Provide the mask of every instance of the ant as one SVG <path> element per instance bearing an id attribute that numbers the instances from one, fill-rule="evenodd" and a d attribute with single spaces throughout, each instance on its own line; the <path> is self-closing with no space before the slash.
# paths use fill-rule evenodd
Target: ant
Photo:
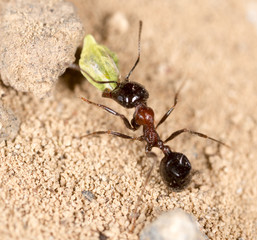
<path id="1" fill-rule="evenodd" d="M 174 132 L 166 139 L 163 142 L 156 130 L 169 116 L 173 111 L 178 101 L 178 95 L 181 87 L 175 95 L 173 105 L 163 116 L 156 126 L 154 124 L 154 113 L 153 109 L 147 106 L 147 99 L 149 98 L 149 94 L 143 85 L 129 80 L 131 74 L 139 62 L 140 60 L 140 46 L 142 26 L 142 20 L 139 23 L 138 48 L 138 56 L 134 65 L 128 74 L 122 82 L 110 81 L 97 81 L 88 73 L 80 68 L 81 72 L 82 71 L 93 81 L 100 84 L 111 83 L 116 83 L 117 85 L 114 90 L 105 89 L 101 97 L 112 99 L 125 108 L 136 108 L 131 122 L 123 115 L 104 105 L 95 103 L 83 97 L 80 98 L 88 103 L 103 109 L 109 113 L 121 118 L 127 128 L 133 131 L 137 130 L 141 126 L 143 126 L 143 135 L 136 137 L 132 137 L 122 133 L 109 130 L 105 131 L 97 131 L 83 136 L 80 138 L 92 135 L 107 134 L 116 136 L 121 138 L 146 142 L 145 151 L 148 157 L 156 158 L 157 156 L 151 151 L 153 147 L 157 147 L 163 152 L 164 156 L 160 164 L 160 174 L 165 184 L 169 187 L 176 191 L 182 191 L 189 183 L 192 176 L 190 173 L 191 169 L 191 165 L 189 160 L 183 153 L 171 151 L 170 147 L 165 144 L 181 134 L 186 132 L 204 138 L 211 140 L 228 147 L 225 143 L 210 137 L 202 133 L 190 130 L 186 128 L 181 129 Z M 147 176 L 145 184 L 146 185 L 151 173 L 153 166 L 152 166 Z"/>

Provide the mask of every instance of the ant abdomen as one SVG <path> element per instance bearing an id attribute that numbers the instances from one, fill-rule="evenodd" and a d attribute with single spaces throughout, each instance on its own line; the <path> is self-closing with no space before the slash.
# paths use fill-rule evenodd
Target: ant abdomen
<path id="1" fill-rule="evenodd" d="M 165 157 L 161 160 L 160 167 L 160 174 L 162 178 L 166 185 L 167 185 L 171 188 L 176 191 L 180 191 L 184 189 L 189 183 L 191 179 L 191 173 L 190 175 L 191 165 L 188 159 L 184 154 L 176 152 L 170 152 L 165 154 Z"/>

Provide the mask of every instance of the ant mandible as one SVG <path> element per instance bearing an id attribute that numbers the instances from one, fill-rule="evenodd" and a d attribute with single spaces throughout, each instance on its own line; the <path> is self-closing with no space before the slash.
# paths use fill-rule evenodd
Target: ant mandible
<path id="1" fill-rule="evenodd" d="M 168 117 L 175 108 L 178 101 L 178 95 L 179 91 L 175 94 L 173 106 L 167 111 L 156 126 L 154 124 L 154 113 L 153 109 L 147 106 L 147 99 L 149 98 L 149 94 L 143 85 L 129 80 L 131 74 L 139 62 L 140 58 L 140 46 L 142 26 L 142 20 L 139 23 L 138 50 L 138 56 L 134 65 L 123 82 L 109 81 L 97 81 L 88 73 L 80 68 L 81 72 L 82 71 L 93 81 L 100 84 L 111 83 L 116 83 L 117 85 L 114 90 L 105 89 L 102 95 L 102 97 L 113 99 L 118 103 L 125 108 L 136 108 L 131 122 L 123 115 L 104 105 L 92 102 L 82 96 L 81 99 L 90 104 L 97 106 L 114 115 L 122 119 L 126 127 L 131 130 L 135 131 L 141 126 L 143 126 L 143 135 L 138 137 L 134 137 L 118 132 L 107 130 L 109 131 L 98 131 L 82 136 L 82 137 L 101 134 L 110 134 L 121 138 L 135 140 L 143 142 L 144 140 L 146 142 L 145 151 L 148 157 L 156 157 L 156 155 L 151 151 L 153 147 L 157 147 L 163 152 L 164 156 L 160 164 L 160 174 L 164 182 L 171 188 L 176 191 L 179 191 L 185 188 L 191 180 L 192 174 L 190 174 L 191 168 L 190 160 L 182 153 L 171 151 L 170 147 L 165 144 L 181 134 L 186 132 L 204 138 L 209 139 L 223 145 L 227 146 L 226 144 L 199 132 L 197 132 L 184 128 L 173 132 L 166 140 L 162 141 L 156 130 Z M 149 178 L 150 174 L 149 172 L 147 179 Z"/>

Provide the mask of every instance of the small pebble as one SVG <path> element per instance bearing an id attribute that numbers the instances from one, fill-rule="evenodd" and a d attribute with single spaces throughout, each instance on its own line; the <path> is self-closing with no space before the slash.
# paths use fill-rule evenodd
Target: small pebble
<path id="1" fill-rule="evenodd" d="M 236 193 L 239 195 L 241 195 L 243 191 L 243 188 L 241 187 L 237 189 Z"/>
<path id="2" fill-rule="evenodd" d="M 67 147 L 71 145 L 71 142 L 72 140 L 70 136 L 65 135 L 63 138 L 63 145 Z"/>
<path id="3" fill-rule="evenodd" d="M 17 150 L 20 149 L 20 144 L 16 144 L 15 147 Z"/>
<path id="4" fill-rule="evenodd" d="M 257 30 L 257 3 L 254 1 L 250 1 L 247 5 L 246 12 L 246 16 L 247 20 L 253 24 L 256 28 Z"/>
<path id="5" fill-rule="evenodd" d="M 82 194 L 87 200 L 91 202 L 94 198 L 95 200 L 95 195 L 90 191 L 83 190 L 82 193 Z"/>
<path id="6" fill-rule="evenodd" d="M 11 109 L 4 108 L 0 103 L 0 142 L 4 141 L 5 140 L 13 140 L 16 136 L 19 130 L 20 126 L 20 121 L 15 115 Z"/>
<path id="7" fill-rule="evenodd" d="M 99 240 L 107 240 L 108 238 L 106 235 L 101 232 L 99 232 Z"/>
<path id="8" fill-rule="evenodd" d="M 126 33 L 129 27 L 129 23 L 126 17 L 123 13 L 119 12 L 117 12 L 111 16 L 110 17 L 107 21 L 107 30 L 109 35 L 116 34 L 121 34 Z"/>
<path id="9" fill-rule="evenodd" d="M 207 236 L 203 235 L 200 231 L 198 227 L 199 224 L 196 222 L 193 216 L 185 212 L 181 209 L 176 209 L 167 212 L 158 217 L 154 222 L 144 228 L 140 236 L 140 240 L 208 240 Z"/>

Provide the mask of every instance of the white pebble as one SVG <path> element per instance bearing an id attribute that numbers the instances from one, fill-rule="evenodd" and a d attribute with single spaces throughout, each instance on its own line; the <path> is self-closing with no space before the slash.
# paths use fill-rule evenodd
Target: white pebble
<path id="1" fill-rule="evenodd" d="M 201 233 L 198 227 L 199 224 L 196 222 L 193 216 L 185 212 L 181 209 L 176 209 L 167 212 L 158 217 L 154 222 L 144 228 L 140 236 L 140 240 L 198 240 L 208 240 L 207 236 Z"/>
<path id="2" fill-rule="evenodd" d="M 15 147 L 17 150 L 20 149 L 21 145 L 20 147 L 20 144 L 16 144 Z"/>

